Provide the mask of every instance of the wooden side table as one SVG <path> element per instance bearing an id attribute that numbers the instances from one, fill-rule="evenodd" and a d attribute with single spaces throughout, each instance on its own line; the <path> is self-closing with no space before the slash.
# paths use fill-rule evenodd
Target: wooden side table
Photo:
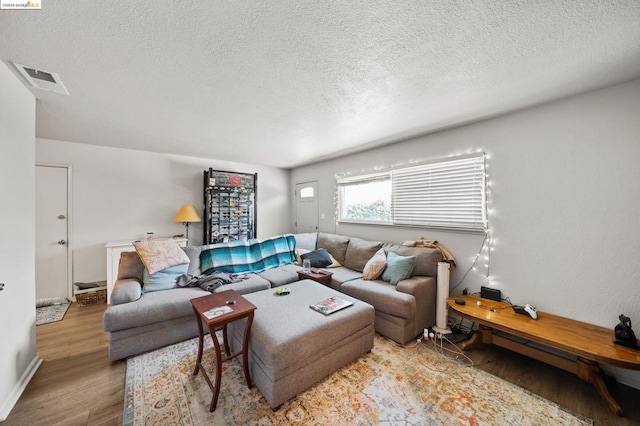
<path id="1" fill-rule="evenodd" d="M 615 414 L 622 415 L 622 409 L 609 392 L 600 374 L 600 363 L 640 371 L 640 350 L 624 347 L 613 343 L 613 330 L 606 328 L 539 311 L 537 320 L 514 312 L 512 305 L 468 295 L 448 297 L 447 306 L 462 317 L 478 323 L 479 327 L 470 340 L 461 345 L 462 350 L 466 350 L 481 343 L 497 345 L 522 354 L 570 372 L 594 386 L 596 390 Z M 529 345 L 531 341 L 574 356 L 568 358 L 553 352 L 543 350 L 538 346 Z M 506 338 L 495 331 L 522 338 L 523 342 Z M 456 304 L 455 299 L 462 299 L 466 304 Z"/>
<path id="2" fill-rule="evenodd" d="M 298 276 L 299 280 L 309 279 L 318 282 L 327 286 L 331 283 L 333 273 L 328 271 L 320 273 L 318 269 L 312 269 L 310 272 L 298 271 Z"/>
<path id="3" fill-rule="evenodd" d="M 199 338 L 198 353 L 193 373 L 195 377 L 201 369 L 206 381 L 213 393 L 209 411 L 215 410 L 219 396 L 222 370 L 222 363 L 241 355 L 244 368 L 244 374 L 249 388 L 253 387 L 248 364 L 249 337 L 256 306 L 249 302 L 233 289 L 190 300 L 198 322 Z M 216 362 L 216 370 L 215 385 L 213 385 L 202 364 L 204 332 L 203 327 L 203 322 L 207 324 L 215 348 Z M 243 318 L 247 318 L 243 339 L 242 349 L 234 354 L 230 353 L 227 336 L 227 324 Z M 207 318 L 206 314 L 211 308 L 229 306 L 232 311 L 213 318 Z M 222 330 L 226 357 L 222 357 L 220 345 L 215 334 L 217 330 Z"/>

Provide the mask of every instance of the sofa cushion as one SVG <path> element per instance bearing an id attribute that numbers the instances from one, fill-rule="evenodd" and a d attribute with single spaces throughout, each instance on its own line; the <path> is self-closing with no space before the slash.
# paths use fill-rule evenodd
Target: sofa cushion
<path id="1" fill-rule="evenodd" d="M 398 255 L 393 252 L 389 252 L 387 256 L 387 265 L 382 274 L 381 279 L 395 285 L 399 282 L 407 278 L 411 277 L 415 262 L 415 256 L 402 256 Z"/>
<path id="2" fill-rule="evenodd" d="M 317 236 L 319 234 L 315 233 L 306 233 L 294 234 L 296 241 L 296 248 L 301 248 L 310 251 L 316 250 Z"/>
<path id="3" fill-rule="evenodd" d="M 166 290 L 174 288 L 178 286 L 176 281 L 178 277 L 187 273 L 189 265 L 187 264 L 182 264 L 170 267 L 152 274 L 149 274 L 146 268 L 143 272 L 143 284 L 142 291 L 145 293 L 156 291 Z"/>
<path id="4" fill-rule="evenodd" d="M 298 281 L 298 275 L 296 271 L 289 270 L 283 267 L 276 268 L 272 268 L 257 274 L 260 277 L 270 282 L 272 287 L 276 287 L 292 283 L 293 282 Z"/>
<path id="5" fill-rule="evenodd" d="M 345 282 L 356 279 L 362 278 L 362 273 L 360 272 L 354 271 L 348 268 L 342 266 L 331 269 L 332 274 L 330 286 L 331 287 L 339 290 L 341 285 Z"/>
<path id="6" fill-rule="evenodd" d="M 385 268 L 387 263 L 386 258 L 386 252 L 381 247 L 374 255 L 365 265 L 363 272 L 363 279 L 368 280 L 375 280 L 381 276 Z"/>
<path id="7" fill-rule="evenodd" d="M 189 267 L 187 273 L 188 274 L 193 276 L 197 276 L 201 275 L 200 262 L 201 246 L 188 246 L 182 248 L 189 258 L 190 262 L 189 263 Z"/>
<path id="8" fill-rule="evenodd" d="M 118 269 L 118 277 L 116 277 L 120 279 L 133 278 L 138 280 L 141 282 L 143 278 L 144 265 L 138 254 L 135 252 L 122 252 L 120 256 L 119 264 Z"/>
<path id="9" fill-rule="evenodd" d="M 332 264 L 332 261 L 329 253 L 326 248 L 321 248 L 301 255 L 300 257 L 302 261 L 309 260 L 311 267 L 322 268 L 326 267 Z"/>
<path id="10" fill-rule="evenodd" d="M 170 267 L 182 264 L 187 264 L 190 262 L 189 258 L 186 254 L 174 240 L 170 239 L 152 239 L 148 240 L 136 241 L 132 243 L 150 275 Z"/>
<path id="11" fill-rule="evenodd" d="M 236 290 L 240 294 L 246 294 L 262 290 L 268 289 L 272 286 L 269 281 L 257 275 L 257 274 L 250 273 L 245 275 L 248 277 L 236 283 L 225 284 L 215 289 L 214 292 L 219 292 L 231 289 Z"/>
<path id="12" fill-rule="evenodd" d="M 357 271 L 362 272 L 366 264 L 382 246 L 383 242 L 370 241 L 357 238 L 351 238 L 349 241 L 343 265 L 348 268 Z"/>
<path id="13" fill-rule="evenodd" d="M 339 290 L 348 295 L 373 305 L 376 311 L 383 312 L 397 317 L 406 318 L 414 318 L 416 314 L 416 300 L 413 295 L 398 291 L 396 286 L 380 280 L 368 281 L 361 279 L 356 279 L 344 283 Z"/>
<path id="14" fill-rule="evenodd" d="M 409 247 L 395 244 L 385 243 L 383 247 L 387 253 L 392 252 L 402 256 L 415 256 L 416 258 L 413 273 L 413 275 L 437 277 L 438 262 L 442 261 L 443 258 L 441 253 L 437 249 L 422 247 Z"/>
<path id="15" fill-rule="evenodd" d="M 344 236 L 335 234 L 319 233 L 317 239 L 317 248 L 326 248 L 329 252 L 340 264 L 344 265 L 345 257 L 347 249 L 349 242 L 349 237 Z"/>
<path id="16" fill-rule="evenodd" d="M 103 329 L 109 332 L 158 323 L 169 320 L 189 316 L 193 316 L 195 323 L 195 318 L 190 300 L 196 297 L 201 297 L 210 294 L 199 288 L 178 288 L 169 290 L 145 293 L 136 302 L 109 306 L 103 316 Z"/>
<path id="17" fill-rule="evenodd" d="M 127 278 L 123 279 L 118 279 L 115 283 L 110 299 L 111 305 L 116 305 L 133 302 L 139 299 L 142 294 L 142 287 L 139 280 L 131 278 Z"/>

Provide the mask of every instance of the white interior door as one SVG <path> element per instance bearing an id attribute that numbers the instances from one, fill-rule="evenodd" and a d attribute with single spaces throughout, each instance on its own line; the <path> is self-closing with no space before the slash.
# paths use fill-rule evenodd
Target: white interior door
<path id="1" fill-rule="evenodd" d="M 69 256 L 68 195 L 68 167 L 37 165 L 36 171 L 36 300 L 57 297 L 66 297 L 71 299 L 70 268 Z"/>
<path id="2" fill-rule="evenodd" d="M 312 182 L 309 182 L 296 184 L 295 194 L 296 202 L 296 233 L 314 232 L 318 232 L 318 217 L 319 213 L 318 192 L 318 184 L 316 180 Z"/>

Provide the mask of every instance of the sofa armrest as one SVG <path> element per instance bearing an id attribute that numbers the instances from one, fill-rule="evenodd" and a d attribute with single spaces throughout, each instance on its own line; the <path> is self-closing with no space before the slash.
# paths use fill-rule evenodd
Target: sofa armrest
<path id="1" fill-rule="evenodd" d="M 400 281 L 396 287 L 397 291 L 413 295 L 416 300 L 416 335 L 420 333 L 425 327 L 429 327 L 435 324 L 436 312 L 436 302 L 437 282 L 435 278 L 426 276 L 414 276 L 407 279 Z"/>
<path id="2" fill-rule="evenodd" d="M 138 300 L 142 294 L 142 285 L 140 281 L 134 278 L 125 278 L 123 279 L 118 279 L 114 284 L 114 288 L 111 294 L 111 305 L 117 305 L 132 302 Z"/>

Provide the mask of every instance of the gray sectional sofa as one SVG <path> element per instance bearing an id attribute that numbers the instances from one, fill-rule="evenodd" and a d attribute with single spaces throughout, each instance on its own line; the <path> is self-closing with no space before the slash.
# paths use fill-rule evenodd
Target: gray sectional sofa
<path id="1" fill-rule="evenodd" d="M 296 234 L 296 247 L 311 250 L 324 247 L 342 266 L 329 269 L 333 274 L 330 287 L 373 306 L 375 310 L 374 326 L 376 331 L 400 343 L 405 343 L 422 333 L 423 329 L 435 324 L 436 285 L 437 263 L 443 259 L 441 253 L 435 249 L 420 247 L 410 247 L 327 233 Z M 142 292 L 142 273 L 144 266 L 136 253 L 122 253 L 118 276 L 111 297 L 111 304 L 104 313 L 103 328 L 109 335 L 109 360 L 117 360 L 197 336 L 198 331 L 190 299 L 210 294 L 199 288 L 177 288 L 146 293 Z M 404 256 L 417 256 L 412 276 L 394 285 L 381 280 L 364 280 L 362 272 L 366 263 L 380 248 Z M 287 264 L 255 274 L 248 274 L 248 278 L 240 282 L 219 287 L 216 292 L 232 288 L 242 295 L 283 285 L 294 286 L 301 266 L 293 264 Z M 185 247 L 190 260 L 188 274 L 200 275 L 200 252 L 209 246 Z"/>

